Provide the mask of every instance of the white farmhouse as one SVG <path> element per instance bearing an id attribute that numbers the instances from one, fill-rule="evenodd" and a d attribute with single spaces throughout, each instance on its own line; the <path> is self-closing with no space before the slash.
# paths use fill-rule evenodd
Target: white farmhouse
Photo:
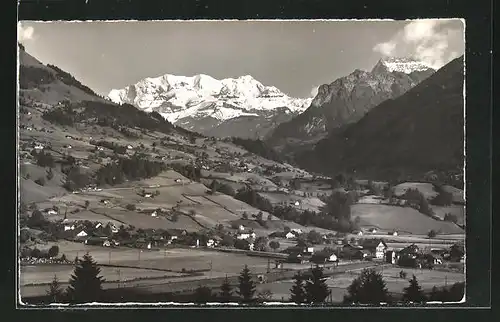
<path id="1" fill-rule="evenodd" d="M 64 231 L 74 230 L 75 228 L 75 226 L 73 225 L 65 225 L 64 227 Z"/>
<path id="2" fill-rule="evenodd" d="M 327 261 L 331 262 L 335 262 L 339 260 L 338 259 L 336 255 L 335 254 L 331 254 L 328 258 L 327 256 Z"/>
<path id="3" fill-rule="evenodd" d="M 237 235 L 237 239 L 241 240 L 245 240 L 251 237 L 252 236 L 248 233 L 241 233 Z"/>
<path id="4" fill-rule="evenodd" d="M 48 210 L 47 214 L 50 215 L 56 215 L 59 213 L 55 210 L 53 209 L 49 209 L 51 210 Z"/>
<path id="5" fill-rule="evenodd" d="M 291 239 L 296 237 L 294 233 L 290 232 L 289 232 L 284 236 L 288 239 Z"/>
<path id="6" fill-rule="evenodd" d="M 75 236 L 80 237 L 85 237 L 89 235 L 83 230 L 81 231 Z"/>

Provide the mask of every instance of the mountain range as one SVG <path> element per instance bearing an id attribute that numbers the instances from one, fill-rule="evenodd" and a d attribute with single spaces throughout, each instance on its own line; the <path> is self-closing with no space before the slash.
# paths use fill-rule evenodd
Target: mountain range
<path id="1" fill-rule="evenodd" d="M 406 175 L 421 175 L 429 171 L 453 172 L 460 176 L 463 172 L 464 150 L 464 62 L 463 56 L 450 62 L 416 86 L 395 99 L 388 99 L 368 112 L 357 122 L 345 125 L 334 130 L 316 145 L 313 152 L 304 153 L 297 159 L 302 166 L 326 173 L 350 172 L 371 177 L 395 178 Z"/>
<path id="2" fill-rule="evenodd" d="M 206 135 L 222 137 L 233 136 L 256 138 L 263 136 L 276 125 L 287 120 L 302 112 L 310 105 L 312 98 L 303 99 L 290 97 L 275 87 L 264 85 L 249 75 L 233 78 L 218 80 L 210 76 L 202 74 L 190 77 L 167 74 L 156 78 L 146 78 L 134 84 L 121 89 L 112 89 L 108 95 L 109 99 L 116 103 L 129 103 L 147 112 L 157 112 L 169 121 L 190 130 L 195 130 Z"/>
<path id="3" fill-rule="evenodd" d="M 318 93 L 307 110 L 290 120 L 279 125 L 273 132 L 268 135 L 268 140 L 275 146 L 295 140 L 301 142 L 306 141 L 309 146 L 311 140 L 316 141 L 327 135 L 331 130 L 359 120 L 371 109 L 386 100 L 398 97 L 434 73 L 435 70 L 418 61 L 408 58 L 399 58 L 393 57 L 380 59 L 370 72 L 357 69 L 347 76 L 339 78 L 329 84 L 323 84 L 318 89 Z"/>

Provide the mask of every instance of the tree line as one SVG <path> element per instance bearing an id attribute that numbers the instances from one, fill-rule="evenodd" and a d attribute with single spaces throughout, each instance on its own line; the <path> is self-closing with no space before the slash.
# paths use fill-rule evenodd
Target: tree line
<path id="1" fill-rule="evenodd" d="M 350 305 L 366 304 L 371 305 L 379 305 L 383 303 L 390 303 L 423 304 L 429 301 L 460 301 L 464 293 L 464 283 L 455 283 L 450 289 L 434 287 L 428 295 L 424 293 L 415 276 L 410 279 L 408 286 L 403 289 L 403 296 L 399 299 L 393 298 L 389 293 L 382 275 L 374 269 L 364 269 L 359 276 L 355 278 L 347 289 L 347 293 L 344 297 L 343 304 Z M 69 285 L 64 291 L 56 275 L 47 292 L 47 297 L 51 303 L 82 303 L 99 302 L 106 298 L 102 285 L 105 280 L 100 274 L 100 268 L 87 252 L 81 260 L 75 257 L 75 269 L 69 281 Z M 238 277 L 238 285 L 234 288 L 226 277 L 218 291 L 201 285 L 196 289 L 189 300 L 197 304 L 204 304 L 208 302 L 217 302 L 222 303 L 235 302 L 250 305 L 272 300 L 272 292 L 268 290 L 256 291 L 257 284 L 253 279 L 250 269 L 245 265 Z M 294 283 L 291 288 L 288 301 L 300 304 L 325 305 L 331 293 L 326 282 L 327 278 L 324 274 L 321 267 L 317 266 L 305 273 L 298 272 L 294 277 Z"/>

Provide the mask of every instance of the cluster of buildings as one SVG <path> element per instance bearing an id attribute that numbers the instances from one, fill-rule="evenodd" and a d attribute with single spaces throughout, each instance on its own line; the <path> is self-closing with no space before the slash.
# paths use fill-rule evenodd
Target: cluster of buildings
<path id="1" fill-rule="evenodd" d="M 388 243 L 382 239 L 364 239 L 359 241 L 346 242 L 338 240 L 335 245 L 319 249 L 310 243 L 302 241 L 298 242 L 296 246 L 287 248 L 284 252 L 288 254 L 287 262 L 296 263 L 313 262 L 317 263 L 332 262 L 336 262 L 340 260 L 371 260 L 382 261 L 401 266 L 420 268 L 431 268 L 435 265 L 443 264 L 444 261 L 457 262 L 465 262 L 465 252 L 464 247 L 457 244 L 453 245 L 447 249 L 421 249 L 418 245 L 414 244 L 403 246 L 399 244 Z"/>

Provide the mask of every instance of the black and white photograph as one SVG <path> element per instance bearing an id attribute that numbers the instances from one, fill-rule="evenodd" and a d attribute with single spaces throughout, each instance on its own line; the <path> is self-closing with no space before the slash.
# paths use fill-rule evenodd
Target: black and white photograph
<path id="1" fill-rule="evenodd" d="M 208 306 L 324 306 L 328 307 L 391 306 L 430 306 L 466 302 L 465 93 L 465 18 L 334 20 L 255 20 L 49 21 L 19 20 L 17 27 L 18 74 L 17 95 L 17 298 L 19 306 L 43 307 L 107 305 Z"/>

